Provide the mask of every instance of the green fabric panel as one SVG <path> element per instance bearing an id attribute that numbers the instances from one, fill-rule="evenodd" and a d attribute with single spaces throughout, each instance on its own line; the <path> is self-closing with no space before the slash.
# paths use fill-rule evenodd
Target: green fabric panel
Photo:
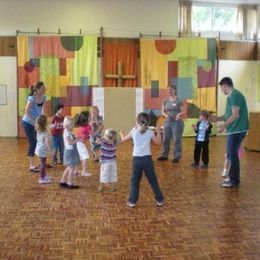
<path id="1" fill-rule="evenodd" d="M 25 107 L 26 104 L 29 91 L 29 89 L 27 88 L 18 88 L 18 101 L 19 99 L 18 108 L 19 116 L 23 116 Z"/>
<path id="2" fill-rule="evenodd" d="M 196 99 L 197 97 L 198 76 L 197 69 L 197 59 L 192 57 L 181 57 L 183 58 L 179 58 L 178 65 L 178 77 L 183 78 L 192 78 L 192 95 L 193 99 Z"/>
<path id="3" fill-rule="evenodd" d="M 82 48 L 81 47 L 79 51 L 76 51 L 75 55 L 75 59 L 73 61 L 73 85 L 80 85 L 81 83 L 81 77 L 88 77 L 89 82 L 89 85 L 96 85 L 98 84 L 97 67 L 97 37 L 95 36 L 84 36 L 84 40 Z"/>

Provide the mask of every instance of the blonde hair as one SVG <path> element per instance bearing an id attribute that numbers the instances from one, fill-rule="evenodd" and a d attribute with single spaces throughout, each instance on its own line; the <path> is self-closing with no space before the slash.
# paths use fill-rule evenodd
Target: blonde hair
<path id="1" fill-rule="evenodd" d="M 99 108 L 96 106 L 92 106 L 91 109 L 91 111 L 94 110 L 99 114 Z"/>
<path id="2" fill-rule="evenodd" d="M 63 128 L 66 128 L 70 125 L 74 126 L 74 121 L 73 117 L 66 116 L 64 119 L 63 124 Z"/>
<path id="3" fill-rule="evenodd" d="M 43 132 L 47 130 L 47 126 L 48 122 L 47 117 L 46 115 L 39 115 L 36 119 L 35 129 L 38 131 L 39 131 Z"/>
<path id="4" fill-rule="evenodd" d="M 104 139 L 110 142 L 114 145 L 116 145 L 118 141 L 118 137 L 117 133 L 114 129 L 110 128 L 108 129 L 106 129 L 104 133 Z"/>

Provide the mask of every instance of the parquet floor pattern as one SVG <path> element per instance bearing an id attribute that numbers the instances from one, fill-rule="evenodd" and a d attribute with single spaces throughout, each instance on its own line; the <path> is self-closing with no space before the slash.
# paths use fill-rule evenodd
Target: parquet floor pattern
<path id="1" fill-rule="evenodd" d="M 136 208 L 127 208 L 126 201 L 128 196 L 132 146 L 131 142 L 121 144 L 118 149 L 118 173 L 119 177 L 118 188 L 116 192 L 105 191 L 101 194 L 96 192 L 99 180 L 99 164 L 94 162 L 89 162 L 89 169 L 94 174 L 90 177 L 77 177 L 77 182 L 80 186 L 80 190 L 71 190 L 61 189 L 58 185 L 64 166 L 58 166 L 54 169 L 50 169 L 48 173 L 54 177 L 53 184 L 45 185 L 38 185 L 38 175 L 29 172 L 26 154 L 27 143 L 25 139 L 7 138 L 0 138 L 0 259 L 187 259 L 260 259 L 260 153 L 246 151 L 241 161 L 241 186 L 237 189 L 231 190 L 220 188 L 222 179 L 220 172 L 223 166 L 225 141 L 224 137 L 212 137 L 210 145 L 211 156 L 209 170 L 194 170 L 189 166 L 192 160 L 194 138 L 184 138 L 183 143 L 184 152 L 182 161 L 178 164 L 173 164 L 170 160 L 166 162 L 160 162 L 154 161 L 161 188 L 165 196 L 166 204 L 160 208 L 155 206 L 152 192 L 144 177 L 142 181 L 140 197 Z M 160 147 L 152 146 L 154 159 L 159 155 Z"/>

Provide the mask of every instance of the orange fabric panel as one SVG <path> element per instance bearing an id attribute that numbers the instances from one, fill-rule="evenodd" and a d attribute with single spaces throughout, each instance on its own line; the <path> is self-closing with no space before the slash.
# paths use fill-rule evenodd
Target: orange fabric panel
<path id="1" fill-rule="evenodd" d="M 133 79 L 122 79 L 122 87 L 138 87 L 138 74 L 139 68 L 138 61 L 138 57 L 139 41 L 135 39 L 111 39 L 107 38 L 109 39 L 104 39 L 103 46 L 104 53 L 103 60 L 103 87 L 116 87 L 118 84 L 118 80 L 114 78 L 107 78 L 105 74 L 109 74 L 118 75 L 118 63 L 121 62 L 122 66 L 122 75 L 130 75 L 136 77 Z"/>

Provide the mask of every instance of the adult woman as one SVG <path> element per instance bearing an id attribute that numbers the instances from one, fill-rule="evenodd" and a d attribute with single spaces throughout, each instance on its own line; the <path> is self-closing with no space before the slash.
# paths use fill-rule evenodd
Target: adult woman
<path id="1" fill-rule="evenodd" d="M 169 97 L 164 100 L 162 106 L 162 113 L 165 118 L 163 133 L 163 147 L 161 155 L 158 159 L 160 161 L 168 160 L 168 155 L 170 148 L 170 143 L 172 137 L 174 141 L 173 161 L 172 159 L 172 163 L 178 163 L 181 157 L 182 153 L 182 136 L 184 128 L 184 123 L 182 117 L 184 114 L 184 109 L 183 102 L 177 95 L 177 89 L 175 85 L 171 85 L 166 89 L 168 89 Z"/>
<path id="2" fill-rule="evenodd" d="M 46 97 L 44 95 L 46 89 L 44 83 L 40 81 L 35 84 L 35 85 L 31 86 L 31 91 L 28 98 L 26 103 L 24 115 L 22 119 L 22 123 L 29 142 L 29 146 L 27 155 L 28 155 L 30 166 L 30 170 L 33 172 L 39 172 L 39 168 L 35 166 L 34 159 L 34 155 L 37 139 L 36 141 L 35 121 L 38 116 L 42 114 L 43 114 Z"/>

